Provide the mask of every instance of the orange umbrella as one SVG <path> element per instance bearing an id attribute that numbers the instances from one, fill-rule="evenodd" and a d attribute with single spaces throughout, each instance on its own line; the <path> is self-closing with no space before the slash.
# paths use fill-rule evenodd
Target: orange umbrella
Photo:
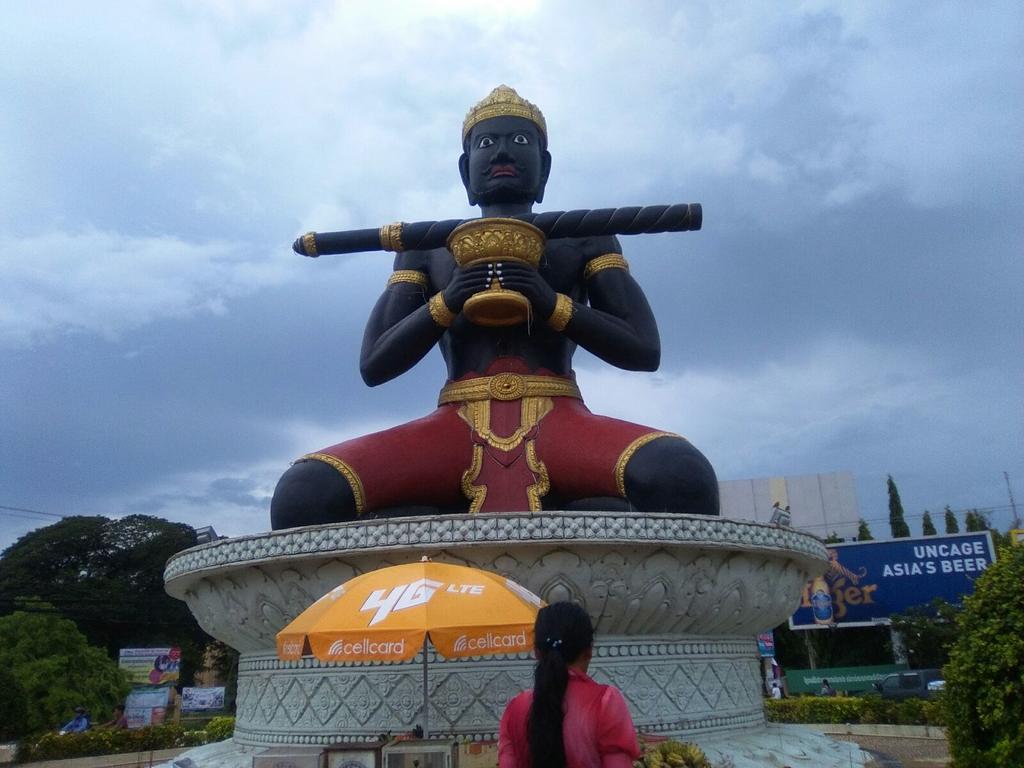
<path id="1" fill-rule="evenodd" d="M 426 642 L 428 635 L 436 650 L 446 658 L 519 653 L 533 649 L 533 625 L 542 600 L 510 579 L 479 569 L 424 560 L 420 562 L 384 568 L 357 576 L 328 592 L 277 634 L 277 655 L 284 660 L 296 660 L 308 652 L 324 662 L 409 661 L 421 647 L 424 652 L 424 721 L 426 717 Z"/>

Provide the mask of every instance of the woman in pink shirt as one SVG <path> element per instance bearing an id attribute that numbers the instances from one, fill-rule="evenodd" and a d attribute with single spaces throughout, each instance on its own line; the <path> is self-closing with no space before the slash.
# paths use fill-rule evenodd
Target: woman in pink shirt
<path id="1" fill-rule="evenodd" d="M 533 690 L 521 693 L 508 703 L 501 721 L 499 745 L 499 768 L 631 768 L 633 760 L 640 756 L 635 729 L 623 696 L 616 687 L 596 683 L 586 674 L 593 652 L 593 629 L 588 615 L 579 604 L 561 601 L 540 609 L 535 624 L 535 652 L 537 659 Z"/>

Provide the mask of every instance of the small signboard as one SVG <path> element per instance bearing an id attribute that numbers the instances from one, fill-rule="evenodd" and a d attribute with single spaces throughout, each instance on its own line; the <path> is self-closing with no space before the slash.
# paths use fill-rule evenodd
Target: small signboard
<path id="1" fill-rule="evenodd" d="M 164 721 L 173 691 L 173 687 L 157 686 L 143 686 L 134 688 L 128 695 L 125 704 L 125 713 L 128 729 L 159 724 Z"/>
<path id="2" fill-rule="evenodd" d="M 805 693 L 818 694 L 823 680 L 827 679 L 834 690 L 852 693 L 860 693 L 871 690 L 873 682 L 880 682 L 888 675 L 908 669 L 906 664 L 837 668 L 821 668 L 813 670 L 786 670 L 786 686 L 790 695 Z"/>
<path id="3" fill-rule="evenodd" d="M 174 647 L 165 648 L 124 648 L 120 650 L 118 666 L 128 674 L 130 682 L 134 685 L 173 685 L 178 682 L 181 656 L 180 648 Z"/>
<path id="4" fill-rule="evenodd" d="M 791 629 L 869 626 L 888 623 L 891 615 L 912 607 L 928 605 L 936 597 L 955 603 L 974 590 L 974 581 L 995 559 L 991 533 L 986 532 L 829 545 L 828 552 L 830 561 L 826 574 L 806 584 L 797 610 L 790 619 Z"/>
<path id="5" fill-rule="evenodd" d="M 773 632 L 770 631 L 757 634 L 757 642 L 759 654 L 761 658 L 774 658 L 775 654 L 775 646 Z"/>
<path id="6" fill-rule="evenodd" d="M 181 708 L 183 712 L 190 711 L 199 711 L 220 710 L 224 708 L 225 692 L 225 687 L 182 687 L 181 692 Z"/>

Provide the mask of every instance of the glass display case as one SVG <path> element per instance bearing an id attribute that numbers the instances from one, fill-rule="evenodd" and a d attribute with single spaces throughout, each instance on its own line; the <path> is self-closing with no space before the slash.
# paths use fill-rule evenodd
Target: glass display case
<path id="1" fill-rule="evenodd" d="M 393 742 L 382 749 L 382 768 L 455 768 L 456 761 L 455 756 L 456 742 L 452 740 L 412 740 L 408 741 Z"/>

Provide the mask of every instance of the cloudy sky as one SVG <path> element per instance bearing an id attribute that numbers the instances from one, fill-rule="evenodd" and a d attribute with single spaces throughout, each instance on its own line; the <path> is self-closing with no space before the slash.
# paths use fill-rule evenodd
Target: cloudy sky
<path id="1" fill-rule="evenodd" d="M 578 353 L 577 374 L 591 410 L 681 432 L 705 452 L 723 480 L 847 470 L 855 474 L 861 514 L 886 532 L 885 475 L 895 476 L 915 533 L 923 509 L 990 507 L 996 525 L 1011 521 L 1005 471 L 1024 513 L 1024 289 L 1024 108 L 1024 8 L 1018 3 L 520 2 L 102 2 L 83 4 L 33 1 L 4 3 L 0 60 L 0 548 L 60 515 L 147 513 L 235 535 L 267 530 L 270 494 L 289 461 L 308 451 L 427 413 L 445 376 L 436 352 L 405 377 L 371 390 L 356 369 L 363 324 L 392 267 L 385 254 L 303 259 L 289 249 L 299 233 L 472 215 L 456 172 L 461 122 L 467 107 L 504 82 L 544 109 L 554 162 L 544 210 L 701 201 L 705 215 L 701 232 L 624 238 L 625 251 L 659 318 L 664 352 L 657 374 L 622 373 Z"/>

